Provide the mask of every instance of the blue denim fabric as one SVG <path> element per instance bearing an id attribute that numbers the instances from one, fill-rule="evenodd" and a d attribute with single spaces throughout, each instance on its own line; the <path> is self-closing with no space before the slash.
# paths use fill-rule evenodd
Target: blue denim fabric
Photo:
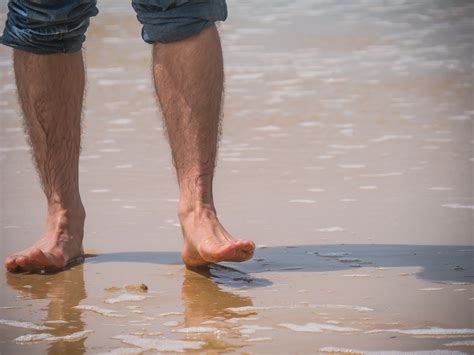
<path id="1" fill-rule="evenodd" d="M 225 0 L 132 0 L 132 5 L 137 14 L 137 19 L 143 24 L 142 35 L 143 40 L 148 43 L 152 43 L 157 41 L 166 43 L 180 40 L 195 34 L 216 21 L 224 21 L 227 17 L 227 8 Z"/>
<path id="2" fill-rule="evenodd" d="M 7 18 L 3 35 L 0 39 L 0 43 L 12 47 L 39 54 L 62 53 L 68 53 L 80 50 L 85 39 L 85 34 L 90 22 L 90 17 L 97 15 L 98 11 L 96 6 L 97 0 L 9 0 Z M 143 24 L 142 37 L 147 43 L 160 42 L 171 42 L 181 40 L 199 32 L 207 26 L 217 21 L 224 21 L 227 16 L 227 9 L 225 0 L 132 0 L 132 5 L 136 12 L 138 20 Z"/>
<path id="3" fill-rule="evenodd" d="M 75 52 L 80 50 L 85 39 L 85 33 L 89 25 L 89 17 L 97 15 L 96 0 L 10 0 L 8 4 L 9 10 L 3 35 L 0 39 L 0 42 L 8 46 L 39 54 L 62 53 Z"/>

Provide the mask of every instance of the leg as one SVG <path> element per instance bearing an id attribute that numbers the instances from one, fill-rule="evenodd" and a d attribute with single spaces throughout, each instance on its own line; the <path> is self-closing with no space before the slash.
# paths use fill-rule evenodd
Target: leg
<path id="1" fill-rule="evenodd" d="M 8 258 L 5 263 L 8 270 L 12 271 L 19 270 L 37 271 L 42 270 L 57 270 L 66 266 L 68 262 L 83 255 L 82 243 L 85 214 L 79 193 L 78 178 L 78 166 L 80 146 L 80 124 L 84 85 L 84 71 L 82 53 L 42 55 L 18 50 L 14 50 L 14 66 L 19 98 L 24 115 L 24 123 L 33 151 L 33 155 L 48 205 L 46 228 L 40 240 L 30 248 Z"/>
<path id="2" fill-rule="evenodd" d="M 223 68 L 221 47 L 217 30 L 215 25 L 210 25 L 197 34 L 180 41 L 168 43 L 155 43 L 153 49 L 153 70 L 156 90 L 161 105 L 170 142 L 173 160 L 176 168 L 180 193 L 179 215 L 184 239 L 184 245 L 182 253 L 183 261 L 189 266 L 195 266 L 222 261 L 243 261 L 252 257 L 255 246 L 251 240 L 236 240 L 226 231 L 217 218 L 212 191 L 213 174 L 217 150 L 221 104 L 223 89 Z"/>
<path id="3" fill-rule="evenodd" d="M 47 201 L 47 216 L 46 227 L 39 241 L 29 248 L 5 259 L 5 266 L 9 271 L 25 270 L 34 272 L 43 270 L 54 271 L 62 269 L 69 263 L 83 256 L 82 244 L 85 213 L 79 193 L 78 169 L 81 129 L 81 113 L 84 89 L 84 67 L 81 49 L 90 18 L 98 13 L 95 0 L 71 0 L 52 3 L 48 0 L 10 0 L 7 5 L 9 10 L 5 27 L 0 43 L 14 48 L 14 69 L 19 98 L 24 117 L 24 126 L 28 135 L 37 169 Z"/>

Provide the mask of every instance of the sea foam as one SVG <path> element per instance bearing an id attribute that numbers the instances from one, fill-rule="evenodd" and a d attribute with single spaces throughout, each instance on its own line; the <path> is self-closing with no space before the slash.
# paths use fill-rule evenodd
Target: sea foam
<path id="1" fill-rule="evenodd" d="M 201 341 L 187 341 L 175 340 L 160 338 L 147 338 L 131 335 L 118 335 L 113 337 L 113 339 L 117 339 L 122 341 L 123 343 L 136 346 L 141 348 L 145 350 L 152 350 L 174 352 L 182 352 L 186 350 L 199 349 L 206 344 Z"/>
<path id="2" fill-rule="evenodd" d="M 280 323 L 279 326 L 298 332 L 321 332 L 325 331 L 344 332 L 355 332 L 360 331 L 360 329 L 349 327 L 343 327 L 330 324 L 314 323 L 308 323 L 300 325 L 298 324 L 284 323 Z"/>
<path id="3" fill-rule="evenodd" d="M 5 325 L 20 328 L 30 329 L 39 330 L 44 330 L 53 329 L 50 327 L 44 326 L 29 322 L 23 322 L 11 320 L 4 319 L 0 319 L 0 325 Z"/>
<path id="4" fill-rule="evenodd" d="M 119 314 L 115 311 L 110 309 L 102 308 L 97 306 L 91 305 L 80 305 L 73 307 L 73 308 L 85 311 L 89 311 L 93 312 L 109 317 L 125 317 L 125 315 Z"/>
<path id="5" fill-rule="evenodd" d="M 84 330 L 67 335 L 63 336 L 54 336 L 50 334 L 45 333 L 35 334 L 29 334 L 18 337 L 14 339 L 14 342 L 19 343 L 30 343 L 45 342 L 52 343 L 50 342 L 64 341 L 71 342 L 80 340 L 86 338 L 89 334 L 93 333 L 93 330 Z"/>

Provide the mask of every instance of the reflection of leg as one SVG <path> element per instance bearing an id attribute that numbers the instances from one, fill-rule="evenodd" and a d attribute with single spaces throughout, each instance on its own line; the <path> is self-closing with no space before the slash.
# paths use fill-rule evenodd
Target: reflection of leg
<path id="1" fill-rule="evenodd" d="M 241 315 L 232 312 L 227 308 L 235 308 L 251 306 L 253 305 L 251 298 L 247 296 L 242 296 L 235 293 L 224 291 L 214 281 L 210 279 L 211 274 L 208 270 L 203 269 L 195 271 L 185 270 L 181 294 L 184 302 L 184 318 L 186 326 L 195 326 L 207 320 L 214 319 L 217 317 L 223 317 L 224 319 L 237 318 Z"/>
<path id="2" fill-rule="evenodd" d="M 81 317 L 81 310 L 75 308 L 86 296 L 86 292 L 84 282 L 84 276 L 83 265 L 79 265 L 64 272 L 39 276 L 35 275 L 6 273 L 5 278 L 6 284 L 11 288 L 18 292 L 18 295 L 30 299 L 43 299 L 49 301 L 46 307 L 47 313 L 45 321 L 64 321 L 64 323 L 56 322 L 53 329 L 48 332 L 55 336 L 62 336 L 84 330 L 84 323 Z M 49 354 L 81 354 L 85 353 L 84 339 L 73 342 L 62 341 L 51 344 L 48 351 Z M 51 324 L 44 324 L 50 327 Z"/>
<path id="3" fill-rule="evenodd" d="M 78 176 L 78 165 L 80 146 L 80 124 L 84 85 L 84 70 L 82 53 L 41 55 L 15 49 L 14 54 L 14 66 L 18 92 L 25 120 L 25 125 L 33 151 L 33 155 L 48 205 L 46 230 L 40 240 L 30 248 L 6 259 L 6 266 L 9 270 L 24 269 L 34 271 L 42 269 L 61 269 L 71 260 L 83 254 L 82 243 L 85 214 L 79 193 Z"/>
<path id="4" fill-rule="evenodd" d="M 164 116 L 177 174 L 180 191 L 179 215 L 185 242 L 182 255 L 184 262 L 191 267 L 219 261 L 241 261 L 249 259 L 252 255 L 255 247 L 253 242 L 246 240 L 236 240 L 226 231 L 217 218 L 212 193 L 213 174 L 216 157 L 221 103 L 223 87 L 223 72 L 222 55 L 218 33 L 213 24 L 199 33 L 184 40 L 165 44 L 156 42 L 154 46 L 154 71 L 155 85 Z"/>

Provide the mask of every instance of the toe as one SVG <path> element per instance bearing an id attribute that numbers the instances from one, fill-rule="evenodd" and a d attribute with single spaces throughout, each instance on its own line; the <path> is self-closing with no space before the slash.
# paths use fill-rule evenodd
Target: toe
<path id="1" fill-rule="evenodd" d="M 250 252 L 251 251 L 252 253 L 255 249 L 255 243 L 252 241 L 247 241 L 247 245 L 246 250 Z"/>
<path id="2" fill-rule="evenodd" d="M 229 247 L 226 254 L 226 261 L 237 261 L 235 262 L 244 261 L 250 259 L 253 255 L 253 249 L 251 244 L 249 245 L 248 241 L 240 240 L 235 242 L 231 245 Z"/>
<path id="3" fill-rule="evenodd" d="M 17 268 L 20 268 L 24 270 L 29 270 L 30 264 L 29 266 L 28 258 L 25 256 L 21 255 L 16 258 L 15 263 L 17 266 Z"/>
<path id="4" fill-rule="evenodd" d="M 37 248 L 33 248 L 29 251 L 28 255 L 22 256 L 17 257 L 16 264 L 22 269 L 29 272 L 39 272 L 45 270 L 54 270 L 60 267 L 54 264 L 50 258 L 47 257 L 44 252 Z"/>
<path id="5" fill-rule="evenodd" d="M 251 241 L 245 240 L 241 240 L 239 244 L 238 255 L 238 259 L 241 261 L 245 261 L 250 259 L 253 255 L 255 247 L 255 244 Z"/>
<path id="6" fill-rule="evenodd" d="M 17 271 L 19 266 L 17 265 L 16 260 L 19 257 L 16 255 L 11 256 L 7 257 L 4 263 L 7 270 L 11 272 L 13 272 Z"/>
<path id="7" fill-rule="evenodd" d="M 255 248 L 255 246 L 254 242 L 247 240 L 241 240 L 237 243 L 239 243 L 239 246 L 240 250 L 247 252 L 253 252 Z"/>

